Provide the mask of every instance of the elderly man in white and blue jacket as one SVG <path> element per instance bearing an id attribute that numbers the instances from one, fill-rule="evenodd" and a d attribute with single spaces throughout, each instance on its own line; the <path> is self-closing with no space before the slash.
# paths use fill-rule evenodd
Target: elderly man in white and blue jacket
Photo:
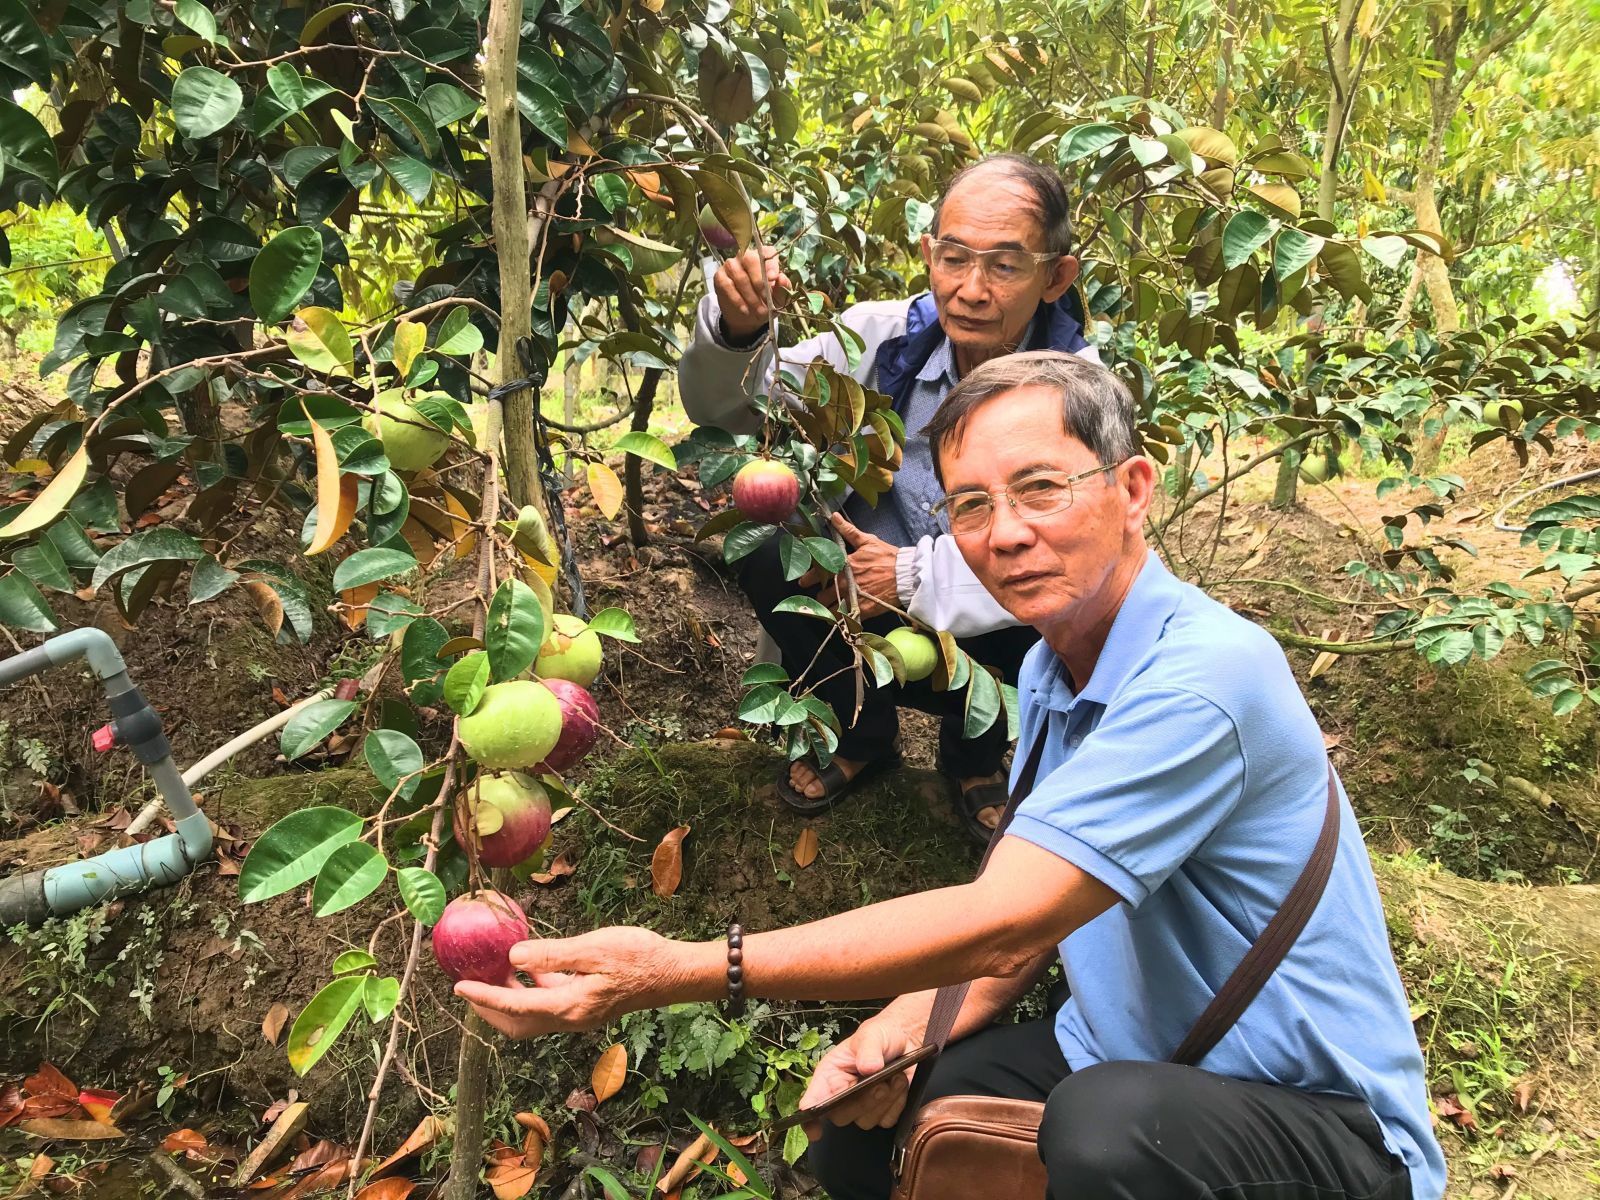
<path id="1" fill-rule="evenodd" d="M 868 628 L 882 634 L 901 622 L 876 601 L 885 600 L 934 630 L 949 630 L 975 659 L 998 669 L 1011 684 L 1038 634 L 1006 613 L 977 580 L 929 508 L 942 497 L 923 430 L 956 382 L 986 360 L 1023 349 L 1056 349 L 1100 361 L 1084 338 L 1066 190 L 1058 173 L 1023 155 L 997 155 L 962 170 L 947 185 L 922 246 L 931 290 L 910 300 L 865 302 L 848 308 L 840 320 L 866 342 L 853 375 L 865 385 L 890 395 L 907 431 L 903 460 L 892 487 L 875 508 L 853 494 L 835 521 L 848 546 Z M 777 790 L 791 808 L 806 814 L 824 811 L 873 771 L 898 763 L 898 706 L 906 705 L 941 716 L 940 768 L 960 784 L 962 823 L 976 840 L 986 842 L 1006 800 L 1001 773 L 1007 745 L 1003 721 L 978 738 L 963 739 L 962 695 L 936 691 L 926 681 L 872 690 L 829 765 L 803 759 L 782 771 Z M 761 420 L 750 404 L 755 386 L 770 375 L 769 314 L 757 250 L 724 261 L 698 311 L 695 338 L 679 364 L 680 394 L 691 420 L 738 433 L 758 430 Z M 854 707 L 854 681 L 846 649 L 826 625 L 798 615 L 771 611 L 797 587 L 786 581 L 774 539 L 740 563 L 740 582 L 793 678 L 809 668 L 819 694 L 847 722 Z M 783 350 L 783 362 L 804 366 L 821 357 L 841 372 L 849 370 L 846 353 L 831 332 Z M 790 284 L 770 247 L 765 269 L 781 308 Z"/>

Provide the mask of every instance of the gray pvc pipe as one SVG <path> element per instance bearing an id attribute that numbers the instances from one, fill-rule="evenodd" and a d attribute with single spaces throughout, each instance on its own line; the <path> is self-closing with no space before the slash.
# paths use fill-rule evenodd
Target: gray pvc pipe
<path id="1" fill-rule="evenodd" d="M 210 855 L 213 841 L 209 819 L 198 808 L 169 752 L 147 766 L 155 783 L 177 821 L 176 833 L 149 842 L 120 848 L 88 859 L 0 880 L 0 924 L 36 924 L 47 917 L 68 915 L 90 905 L 153 886 L 172 886 Z M 0 662 L 0 686 L 11 684 L 45 669 L 84 657 L 112 699 L 134 690 L 122 658 L 111 638 L 98 628 L 81 628 L 53 637 L 38 647 Z"/>

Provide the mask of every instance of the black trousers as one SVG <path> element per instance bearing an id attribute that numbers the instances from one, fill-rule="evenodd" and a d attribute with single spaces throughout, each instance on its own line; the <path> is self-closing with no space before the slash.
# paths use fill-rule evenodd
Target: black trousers
<path id="1" fill-rule="evenodd" d="M 1151 1062 L 1110 1062 L 1072 1074 L 1059 1049 L 1052 1020 L 994 1026 L 950 1046 L 938 1060 L 926 1099 L 952 1095 L 990 1095 L 1047 1102 L 1038 1142 L 1049 1180 L 1049 1200 L 1410 1200 L 1408 1168 L 1384 1148 L 1380 1129 L 1369 1107 L 1360 1100 L 1230 1079 L 1198 1068 Z M 824 1125 L 824 1134 L 810 1149 L 810 1168 L 834 1200 L 888 1200 L 892 1185 L 889 1163 L 893 1130 Z"/>
<path id="2" fill-rule="evenodd" d="M 803 592 L 814 595 L 818 589 L 804 589 L 785 579 L 775 536 L 739 562 L 739 581 L 761 624 L 782 651 L 784 666 L 794 680 L 808 669 L 807 682 L 822 680 L 815 693 L 832 707 L 844 726 L 837 754 L 851 760 L 874 761 L 890 753 L 898 736 L 898 707 L 907 706 L 941 717 L 940 754 L 944 770 L 959 779 L 993 774 L 1001 769 L 1008 744 L 1004 718 L 973 740 L 962 737 L 965 692 L 937 692 L 927 680 L 875 689 L 869 672 L 862 710 L 852 726 L 855 686 L 850 653 L 833 626 L 813 617 L 771 611 L 783 599 Z M 1039 638 L 1031 627 L 1020 626 L 958 640 L 958 644 L 977 661 L 1000 670 L 1007 682 L 1015 685 L 1023 657 Z M 892 614 L 882 614 L 863 623 L 868 630 L 883 635 L 904 622 Z"/>

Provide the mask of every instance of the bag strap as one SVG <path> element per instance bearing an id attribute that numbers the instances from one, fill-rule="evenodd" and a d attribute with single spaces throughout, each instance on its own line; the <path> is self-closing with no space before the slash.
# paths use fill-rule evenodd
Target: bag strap
<path id="1" fill-rule="evenodd" d="M 1300 935 L 1324 893 L 1337 852 L 1341 818 L 1335 773 L 1330 762 L 1328 769 L 1328 796 L 1324 822 L 1308 862 L 1282 904 L 1169 1060 L 1180 1065 L 1197 1065 L 1230 1030 L 1257 995 Z M 935 1053 L 916 1067 L 895 1133 L 895 1162 L 909 1136 L 939 1053 L 943 1051 L 970 986 L 970 981 L 938 989 L 923 1040 L 936 1046 Z M 1021 801 L 1032 789 L 1042 757 L 1046 733 L 1041 729 L 979 866 L 980 876 Z"/>
<path id="2" fill-rule="evenodd" d="M 1324 892 L 1337 852 L 1340 827 L 1340 808 L 1335 775 L 1330 762 L 1328 770 L 1327 806 L 1323 826 L 1308 862 L 1282 904 L 1169 1060 L 1182 1065 L 1197 1065 L 1240 1018 L 1299 937 Z"/>

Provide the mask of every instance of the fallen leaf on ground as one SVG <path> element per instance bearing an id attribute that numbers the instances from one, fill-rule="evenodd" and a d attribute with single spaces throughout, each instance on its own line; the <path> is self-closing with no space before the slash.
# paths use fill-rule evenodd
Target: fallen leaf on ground
<path id="1" fill-rule="evenodd" d="M 1435 1112 L 1442 1119 L 1449 1119 L 1463 1129 L 1477 1130 L 1477 1123 L 1474 1114 L 1461 1104 L 1455 1094 L 1434 1097 Z"/>
<path id="2" fill-rule="evenodd" d="M 795 863 L 802 868 L 808 867 L 817 857 L 819 846 L 818 837 L 814 829 L 808 827 L 802 831 L 794 845 L 792 853 Z"/>
<path id="3" fill-rule="evenodd" d="M 39 1118 L 19 1122 L 16 1127 L 33 1135 L 56 1140 L 84 1141 L 113 1139 L 127 1136 L 120 1128 L 100 1121 Z"/>
<path id="4" fill-rule="evenodd" d="M 680 826 L 667 833 L 653 853 L 651 867 L 652 889 L 658 897 L 669 898 L 677 891 L 682 879 L 682 842 L 690 830 L 689 826 Z"/>
<path id="5" fill-rule="evenodd" d="M 571 1110 L 581 1112 L 593 1112 L 597 1103 L 592 1093 L 588 1089 L 578 1088 L 572 1091 L 564 1102 L 564 1106 Z"/>
<path id="6" fill-rule="evenodd" d="M 560 878 L 574 874 L 575 868 L 568 856 L 567 852 L 563 851 L 550 865 L 550 869 L 545 872 L 530 873 L 529 878 L 532 882 L 542 884 L 549 884 Z"/>
<path id="7" fill-rule="evenodd" d="M 1495 1163 L 1490 1168 L 1489 1173 L 1491 1177 L 1498 1179 L 1516 1179 L 1519 1173 L 1515 1167 L 1507 1163 Z"/>
<path id="8" fill-rule="evenodd" d="M 362 1188 L 356 1195 L 355 1200 L 404 1200 L 417 1186 L 415 1182 L 399 1177 L 391 1177 L 373 1182 Z"/>
<path id="9" fill-rule="evenodd" d="M 348 1149 L 323 1138 L 293 1159 L 288 1167 L 291 1172 L 297 1172 L 316 1166 L 322 1166 L 348 1156 Z"/>
<path id="10" fill-rule="evenodd" d="M 185 1128 L 171 1132 L 164 1137 L 161 1143 L 161 1148 L 170 1153 L 188 1152 L 192 1155 L 206 1147 L 208 1142 L 204 1135 L 192 1129 Z"/>
<path id="11" fill-rule="evenodd" d="M 1517 1084 L 1512 1092 L 1516 1109 L 1520 1113 L 1526 1113 L 1530 1104 L 1533 1088 L 1532 1082 L 1522 1081 Z"/>
<path id="12" fill-rule="evenodd" d="M 76 1102 L 79 1090 L 59 1069 L 49 1062 L 43 1062 L 36 1073 L 26 1078 L 22 1086 L 27 1094 L 34 1097 L 57 1096 Z"/>
<path id="13" fill-rule="evenodd" d="M 419 1153 L 435 1144 L 443 1131 L 443 1126 L 438 1119 L 430 1115 L 423 1118 L 402 1145 L 381 1162 L 373 1173 L 380 1174 L 395 1163 Z"/>
<path id="14" fill-rule="evenodd" d="M 281 600 L 275 590 L 266 582 L 259 580 L 247 580 L 242 585 L 253 602 L 261 619 L 269 632 L 275 637 L 282 628 L 285 615 Z"/>
<path id="15" fill-rule="evenodd" d="M 516 1163 L 508 1162 L 489 1168 L 487 1179 L 496 1200 L 519 1200 L 531 1190 L 538 1175 L 538 1168 Z"/>
<path id="16" fill-rule="evenodd" d="M 120 1093 L 104 1089 L 81 1089 L 78 1096 L 78 1102 L 92 1119 L 114 1125 L 111 1115 L 113 1110 L 122 1098 Z"/>
<path id="17" fill-rule="evenodd" d="M 724 727 L 713 734 L 713 739 L 726 740 L 738 740 L 742 741 L 749 740 L 744 731 L 731 727 Z"/>
<path id="18" fill-rule="evenodd" d="M 720 1152 L 708 1136 L 702 1134 L 681 1151 L 669 1169 L 656 1184 L 657 1190 L 665 1195 L 676 1191 L 702 1171 L 705 1164 L 715 1161 Z"/>
<path id="19" fill-rule="evenodd" d="M 54 1165 L 54 1160 L 46 1154 L 36 1154 L 30 1166 L 28 1178 L 30 1182 L 36 1182 L 49 1174 Z"/>
<path id="20" fill-rule="evenodd" d="M 551 1133 L 548 1124 L 541 1116 L 536 1113 L 526 1111 L 515 1114 L 515 1120 L 523 1129 L 540 1132 L 547 1143 L 551 1138 Z"/>
<path id="21" fill-rule="evenodd" d="M 608 1047 L 596 1062 L 591 1075 L 591 1085 L 596 1103 L 600 1103 L 614 1095 L 621 1089 L 627 1071 L 627 1054 L 625 1046 L 619 1043 Z"/>
<path id="22" fill-rule="evenodd" d="M 262 1027 L 263 1035 L 270 1045 L 276 1046 L 282 1030 L 290 1014 L 288 1007 L 279 1001 L 271 1006 L 263 1020 Z"/>

